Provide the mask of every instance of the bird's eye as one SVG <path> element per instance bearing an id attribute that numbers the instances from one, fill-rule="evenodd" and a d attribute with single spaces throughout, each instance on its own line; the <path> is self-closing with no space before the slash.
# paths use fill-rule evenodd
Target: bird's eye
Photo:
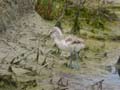
<path id="1" fill-rule="evenodd" d="M 50 32 L 50 35 L 56 31 L 54 30 Z"/>

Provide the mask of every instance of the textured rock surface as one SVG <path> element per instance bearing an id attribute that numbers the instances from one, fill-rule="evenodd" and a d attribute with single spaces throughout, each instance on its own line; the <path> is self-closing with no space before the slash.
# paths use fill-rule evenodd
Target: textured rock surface
<path id="1" fill-rule="evenodd" d="M 13 21 L 18 21 L 20 17 L 21 17 L 25 14 L 30 13 L 33 11 L 34 6 L 34 2 L 33 1 L 35 0 L 0 0 L 0 32 L 3 32 L 7 30 L 7 28 L 13 25 L 14 25 L 15 22 Z"/>
<path id="2" fill-rule="evenodd" d="M 46 59 L 48 63 L 50 63 L 54 60 L 55 65 L 54 66 L 53 71 L 52 73 L 50 69 L 50 65 L 46 71 L 46 69 L 40 70 L 41 72 L 38 79 L 38 83 L 39 87 L 36 89 L 42 90 L 44 89 L 40 89 L 41 86 L 48 88 L 43 90 L 54 90 L 46 87 L 50 86 L 49 85 L 49 80 L 47 83 L 43 81 L 42 83 L 43 78 L 47 79 L 51 75 L 56 76 L 57 78 L 62 77 L 67 78 L 69 81 L 70 85 L 69 90 L 80 90 L 81 87 L 85 87 L 90 85 L 97 80 L 100 80 L 105 78 L 103 77 L 95 76 L 95 77 L 91 75 L 85 76 L 84 74 L 83 76 L 78 74 L 69 76 L 71 74 L 65 75 L 59 75 L 57 76 L 56 74 L 60 70 L 56 70 L 56 68 L 59 68 L 59 64 L 63 63 L 65 58 L 63 57 L 59 57 L 56 55 L 50 55 L 49 57 L 48 52 L 49 50 L 53 50 L 53 52 L 55 48 L 51 47 L 53 46 L 53 42 L 48 38 L 46 38 L 52 25 L 52 24 L 45 21 L 33 10 L 34 8 L 34 2 L 31 1 L 33 0 L 0 0 L 0 31 L 2 32 L 6 31 L 6 33 L 2 34 L 0 34 L 0 36 L 1 36 L 5 37 L 3 38 L 0 37 L 0 75 L 3 79 L 3 76 L 10 76 L 11 74 L 12 73 L 8 71 L 8 69 L 12 60 L 14 59 L 17 61 L 21 60 L 21 62 L 17 65 L 13 65 L 12 68 L 13 72 L 18 74 L 22 76 L 21 77 L 17 77 L 18 80 L 24 82 L 36 79 L 34 73 L 34 72 L 29 73 L 27 68 L 29 68 L 33 70 L 39 71 L 39 68 L 41 68 L 41 64 L 44 60 L 46 57 L 46 53 L 48 58 Z M 120 86 L 119 82 L 118 84 L 117 84 L 111 81 L 115 78 L 110 79 L 107 77 L 109 79 L 105 81 L 105 83 L 103 87 L 106 88 L 103 90 L 119 90 Z M 37 68 L 36 67 L 37 65 L 35 61 L 36 57 L 36 52 L 32 52 L 34 51 L 33 50 L 39 47 L 40 52 L 39 57 L 39 64 Z M 112 60 L 111 56 L 112 57 L 119 54 L 120 53 L 110 55 L 111 57 L 106 62 L 113 64 L 115 60 Z M 17 89 L 12 89 L 6 88 L 8 89 L 2 89 L 0 86 L 0 90 L 15 90 Z M 29 88 L 25 90 L 37 90 L 35 89 L 29 89 Z M 38 40 L 40 40 L 40 43 L 38 43 Z M 63 68 L 61 71 L 65 68 L 63 66 Z M 117 79 L 118 81 L 118 76 Z"/>

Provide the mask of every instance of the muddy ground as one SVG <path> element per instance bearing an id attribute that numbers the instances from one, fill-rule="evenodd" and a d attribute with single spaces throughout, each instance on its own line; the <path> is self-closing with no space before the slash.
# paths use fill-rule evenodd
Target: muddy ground
<path id="1" fill-rule="evenodd" d="M 56 54 L 56 49 L 53 42 L 48 35 L 51 29 L 54 25 L 53 23 L 44 20 L 35 12 L 30 13 L 21 18 L 19 22 L 15 23 L 14 26 L 11 26 L 5 35 L 1 35 L 0 42 L 0 81 L 1 79 L 0 86 L 0 90 L 97 90 L 99 89 L 94 89 L 93 86 L 96 82 L 103 80 L 103 90 L 119 90 L 120 88 L 120 79 L 117 74 L 115 74 L 112 72 L 106 69 L 106 66 L 114 66 L 117 60 L 120 55 L 120 44 L 119 42 L 109 51 L 107 57 L 99 57 L 104 59 L 106 61 L 100 61 L 100 62 L 97 60 L 93 62 L 92 60 L 83 62 L 81 62 L 81 69 L 78 71 L 72 69 L 66 68 L 65 64 L 68 60 L 68 54 L 64 53 L 64 51 L 62 55 Z M 95 88 L 97 88 L 98 85 L 95 85 Z M 113 44 L 114 46 L 114 41 Z"/>

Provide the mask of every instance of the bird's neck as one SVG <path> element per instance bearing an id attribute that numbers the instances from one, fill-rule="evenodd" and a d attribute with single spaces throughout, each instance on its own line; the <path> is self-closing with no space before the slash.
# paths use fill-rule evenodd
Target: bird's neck
<path id="1" fill-rule="evenodd" d="M 62 38 L 60 36 L 59 38 L 57 37 L 55 38 L 54 39 L 55 43 L 59 43 L 62 42 Z"/>
<path id="2" fill-rule="evenodd" d="M 54 37 L 54 41 L 61 41 L 65 38 L 61 35 L 57 35 Z"/>

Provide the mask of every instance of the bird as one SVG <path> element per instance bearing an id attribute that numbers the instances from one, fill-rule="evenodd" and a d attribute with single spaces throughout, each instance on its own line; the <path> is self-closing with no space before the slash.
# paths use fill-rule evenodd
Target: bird
<path id="1" fill-rule="evenodd" d="M 50 37 L 52 38 L 56 45 L 59 49 L 70 53 L 70 58 L 68 59 L 70 59 L 67 65 L 69 67 L 73 69 L 80 69 L 79 60 L 79 54 L 80 50 L 85 48 L 85 44 L 83 39 L 81 38 L 75 37 L 77 36 L 70 35 L 66 37 L 65 38 L 60 28 L 56 26 L 54 26 L 51 31 L 50 33 Z"/>

